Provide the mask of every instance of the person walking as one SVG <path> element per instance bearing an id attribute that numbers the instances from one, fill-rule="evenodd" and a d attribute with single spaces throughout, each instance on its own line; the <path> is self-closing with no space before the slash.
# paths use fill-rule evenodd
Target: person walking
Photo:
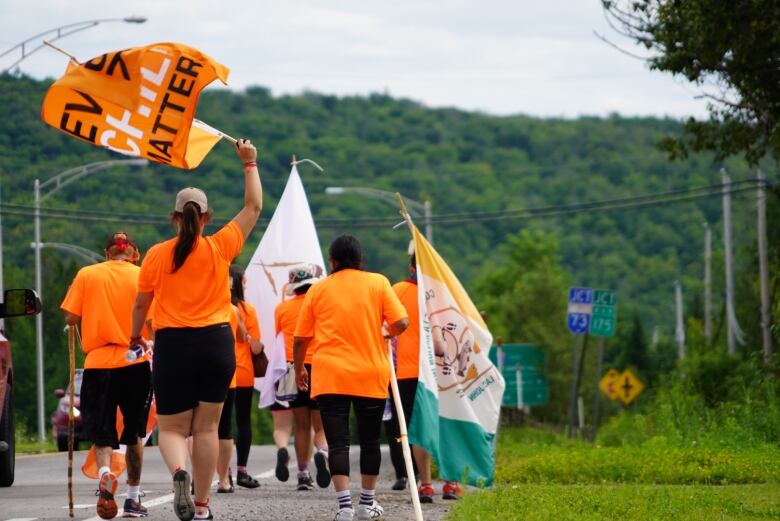
<path id="1" fill-rule="evenodd" d="M 232 263 L 230 267 L 231 287 L 231 302 L 237 309 L 245 334 L 238 336 L 235 344 L 236 364 L 235 412 L 237 432 L 236 440 L 237 474 L 236 482 L 239 486 L 247 488 L 257 488 L 261 484 L 247 472 L 247 466 L 252 440 L 251 416 L 252 404 L 252 399 L 254 392 L 254 368 L 252 355 L 260 354 L 265 348 L 260 340 L 261 332 L 256 310 L 250 303 L 246 302 L 244 296 L 246 285 L 246 277 L 241 266 Z"/>
<path id="2" fill-rule="evenodd" d="M 234 444 L 232 427 L 237 385 L 237 368 L 230 382 L 226 398 L 223 404 L 217 428 L 219 443 L 216 469 L 217 475 L 217 493 L 234 493 L 234 488 L 230 464 L 233 454 Z M 234 344 L 238 344 L 239 338 L 244 339 L 246 335 L 246 330 L 240 318 L 237 306 L 231 304 L 230 327 L 234 337 Z"/>
<path id="3" fill-rule="evenodd" d="M 177 237 L 153 246 L 142 263 L 138 286 L 139 291 L 133 311 L 132 343 L 138 340 L 150 303 L 155 300 L 154 323 L 155 337 L 153 385 L 157 403 L 160 451 L 173 479 L 175 513 L 180 520 L 211 519 L 209 492 L 218 456 L 218 421 L 235 369 L 234 339 L 230 327 L 231 312 L 228 266 L 240 252 L 244 242 L 256 223 L 262 207 L 262 188 L 256 162 L 257 152 L 249 140 L 241 139 L 237 144 L 237 153 L 243 165 L 245 189 L 244 206 L 232 220 L 215 234 L 207 237 L 202 234 L 211 214 L 205 193 L 197 188 L 185 188 L 177 194 L 172 220 L 178 230 Z M 185 469 L 187 454 L 187 437 L 191 433 L 193 438 L 192 477 Z M 190 479 L 194 480 L 195 502 L 190 495 Z"/>
<path id="4" fill-rule="evenodd" d="M 110 468 L 113 450 L 118 449 L 120 443 L 126 445 L 127 481 L 127 496 L 123 508 L 125 517 L 145 517 L 149 514 L 140 499 L 140 483 L 143 460 L 143 445 L 151 400 L 151 377 L 149 360 L 145 354 L 132 361 L 126 360 L 131 334 L 131 313 L 136 297 L 140 269 L 137 265 L 141 252 L 131 237 L 124 232 L 116 232 L 109 237 L 104 250 L 106 261 L 83 268 L 76 275 L 61 305 L 66 324 L 73 326 L 82 323 L 82 346 L 86 354 L 80 399 L 80 408 L 82 416 L 82 437 L 93 443 L 99 478 L 99 488 L 96 509 L 98 516 L 104 519 L 113 519 L 118 513 L 115 496 L 119 481 Z M 116 428 L 117 407 L 122 412 L 124 428 L 119 436 Z"/>
<path id="5" fill-rule="evenodd" d="M 391 369 L 382 328 L 386 322 L 389 335 L 398 336 L 409 326 L 407 314 L 384 275 L 363 271 L 363 256 L 360 241 L 349 235 L 342 235 L 332 242 L 329 249 L 330 275 L 310 288 L 303 302 L 296 327 L 294 342 L 294 362 L 298 387 L 305 390 L 311 388 L 311 396 L 317 400 L 329 448 L 329 465 L 339 505 L 334 521 L 351 521 L 355 515 L 349 485 L 349 448 L 350 444 L 349 413 L 353 407 L 357 421 L 360 449 L 361 492 L 356 518 L 362 521 L 381 517 L 383 510 L 374 497 L 381 460 L 380 434 Z M 311 366 L 311 383 L 304 363 L 308 347 L 313 340 L 316 345 Z"/>
<path id="6" fill-rule="evenodd" d="M 299 389 L 297 397 L 285 407 L 277 403 L 273 408 L 279 411 L 286 409 L 292 411 L 295 422 L 295 447 L 298 470 L 298 490 L 313 490 L 313 484 L 309 469 L 309 462 L 313 455 L 315 465 L 317 470 L 316 481 L 321 488 L 327 487 L 331 480 L 327 466 L 328 448 L 317 404 L 311 397 L 309 389 Z M 319 280 L 322 274 L 322 268 L 313 264 L 302 263 L 291 267 L 288 274 L 288 283 L 286 287 L 286 294 L 293 297 L 279 304 L 275 310 L 275 329 L 277 334 L 283 333 L 288 364 L 293 362 L 293 341 L 298 317 L 306 294 L 311 286 Z M 289 458 L 286 446 L 278 448 L 276 475 L 282 481 L 286 481 L 289 473 L 287 466 Z M 311 374 L 311 362 L 314 348 L 310 346 L 304 359 L 304 366 Z M 281 413 L 277 412 L 275 417 Z"/>

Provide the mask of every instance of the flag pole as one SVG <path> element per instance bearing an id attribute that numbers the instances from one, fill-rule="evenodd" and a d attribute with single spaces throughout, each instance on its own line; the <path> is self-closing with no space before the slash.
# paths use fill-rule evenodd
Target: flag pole
<path id="1" fill-rule="evenodd" d="M 424 521 L 422 513 L 412 459 L 411 450 L 408 438 L 406 421 L 402 405 L 395 369 L 392 360 L 392 348 L 389 339 L 387 340 L 388 356 L 390 361 L 391 375 L 391 387 L 395 409 L 399 425 L 399 438 L 402 445 L 402 449 L 407 476 L 409 482 L 412 501 L 416 521 Z"/>
<path id="2" fill-rule="evenodd" d="M 69 373 L 70 377 L 69 386 L 69 405 L 68 428 L 68 451 L 67 474 L 68 481 L 67 485 L 68 493 L 68 499 L 69 517 L 74 518 L 73 479 L 73 459 L 74 437 L 75 413 L 74 409 L 75 393 L 75 325 L 67 326 L 69 357 Z"/>
<path id="3" fill-rule="evenodd" d="M 80 65 L 80 63 L 76 57 L 72 54 L 53 44 L 49 42 L 44 40 L 43 44 L 48 46 L 53 49 L 63 54 L 71 59 L 75 63 Z"/>

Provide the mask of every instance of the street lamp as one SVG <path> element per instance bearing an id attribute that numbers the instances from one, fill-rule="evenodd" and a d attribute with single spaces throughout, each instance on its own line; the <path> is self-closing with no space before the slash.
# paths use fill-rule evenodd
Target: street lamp
<path id="1" fill-rule="evenodd" d="M 35 239 L 32 245 L 35 250 L 35 282 L 37 294 L 43 301 L 40 251 L 43 245 L 40 235 L 40 203 L 62 188 L 88 175 L 104 170 L 113 166 L 125 165 L 134 166 L 144 166 L 149 162 L 144 159 L 130 159 L 128 160 L 109 160 L 92 163 L 67 170 L 42 183 L 37 178 L 34 183 L 34 229 Z M 40 443 L 45 443 L 44 396 L 43 360 L 43 313 L 38 313 L 36 317 L 36 346 L 37 380 L 38 393 L 37 397 L 38 407 L 38 430 Z M 49 190 L 41 196 L 41 190 Z"/>
<path id="2" fill-rule="evenodd" d="M 91 20 L 79 22 L 65 25 L 43 32 L 31 37 L 3 52 L 0 56 L 2 58 L 16 50 L 21 48 L 21 57 L 11 65 L 2 71 L 4 73 L 9 71 L 26 58 L 43 47 L 43 43 L 37 46 L 28 51 L 27 44 L 35 40 L 43 38 L 51 34 L 56 35 L 47 41 L 55 41 L 69 35 L 89 28 L 105 22 L 115 22 L 119 21 L 129 23 L 141 24 L 147 21 L 146 17 L 133 16 L 129 17 Z"/>
<path id="3" fill-rule="evenodd" d="M 388 191 L 364 187 L 326 187 L 325 193 L 329 195 L 333 195 L 356 194 L 386 201 L 395 206 L 397 203 L 395 194 Z M 410 199 L 404 198 L 405 204 L 414 216 L 423 216 L 425 227 L 425 232 L 426 238 L 431 245 L 433 245 L 432 202 L 428 198 L 423 203 Z"/>
<path id="4" fill-rule="evenodd" d="M 99 263 L 105 260 L 104 257 L 88 249 L 75 245 L 67 243 L 51 242 L 40 243 L 40 248 L 48 248 L 60 250 L 78 257 L 89 264 Z M 30 243 L 30 248 L 35 248 L 37 243 Z"/>

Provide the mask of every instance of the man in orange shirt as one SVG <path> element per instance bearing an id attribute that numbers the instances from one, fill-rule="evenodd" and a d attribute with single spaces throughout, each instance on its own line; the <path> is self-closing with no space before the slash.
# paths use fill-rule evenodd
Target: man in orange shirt
<path id="1" fill-rule="evenodd" d="M 285 424 L 277 420 L 287 411 L 292 411 L 296 425 L 295 448 L 298 467 L 298 490 L 311 490 L 313 486 L 309 470 L 309 463 L 313 444 L 315 447 L 314 460 L 317 471 L 316 479 L 319 486 L 325 489 L 330 483 L 330 474 L 326 463 L 328 449 L 317 404 L 310 396 L 310 391 L 307 389 L 298 391 L 297 397 L 286 407 L 279 403 L 274 403 L 271 408 L 276 423 Z M 306 294 L 312 285 L 318 281 L 322 274 L 322 267 L 312 264 L 298 264 L 290 268 L 286 294 L 295 296 L 278 304 L 275 310 L 275 330 L 284 334 L 287 361 L 293 363 L 293 340 L 298 317 Z M 286 481 L 288 474 L 287 466 L 289 458 L 286 447 L 278 447 L 276 474 L 279 481 Z M 314 348 L 310 346 L 304 359 L 304 366 L 311 374 L 311 364 Z M 312 441 L 312 428 L 315 432 Z"/>
<path id="2" fill-rule="evenodd" d="M 78 272 L 61 306 L 67 324 L 72 326 L 81 322 L 83 348 L 86 353 L 81 391 L 81 408 L 84 438 L 93 441 L 100 479 L 96 511 L 102 519 L 111 519 L 117 515 L 117 506 L 114 497 L 118 484 L 117 477 L 111 473 L 110 466 L 113 449 L 118 449 L 120 443 L 127 445 L 126 457 L 128 478 L 127 498 L 124 504 L 124 517 L 147 517 L 148 511 L 141 505 L 139 493 L 143 454 L 143 444 L 151 399 L 151 378 L 149 361 L 145 355 L 131 362 L 126 359 L 130 342 L 131 312 L 135 301 L 140 270 L 136 264 L 141 254 L 136 244 L 125 232 L 117 232 L 110 237 L 104 249 L 107 261 L 83 268 Z M 124 428 L 119 438 L 116 431 L 116 416 L 117 406 L 122 412 Z"/>
<path id="3" fill-rule="evenodd" d="M 362 249 L 357 239 L 347 234 L 335 239 L 328 250 L 332 274 L 310 288 L 305 297 L 296 326 L 294 345 L 294 362 L 299 389 L 311 389 L 311 396 L 317 400 L 329 448 L 330 471 L 337 494 L 339 509 L 333 521 L 353 521 L 354 513 L 349 487 L 349 411 L 353 406 L 357 420 L 360 445 L 361 491 L 357 514 L 360 521 L 378 518 L 384 511 L 375 499 L 375 490 L 381 459 L 379 440 L 391 369 L 381 325 L 387 322 L 389 335 L 400 335 L 408 326 L 407 314 L 384 275 L 363 271 Z M 312 360 L 311 383 L 304 364 L 307 348 L 313 339 L 317 344 Z"/>

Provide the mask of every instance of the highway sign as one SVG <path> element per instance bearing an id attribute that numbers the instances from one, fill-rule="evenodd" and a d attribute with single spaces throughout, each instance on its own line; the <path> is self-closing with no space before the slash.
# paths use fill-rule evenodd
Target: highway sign
<path id="1" fill-rule="evenodd" d="M 567 325 L 569 330 L 576 335 L 588 332 L 591 322 L 591 317 L 593 305 L 593 290 L 590 288 L 574 287 L 569 289 L 567 316 Z"/>
<path id="2" fill-rule="evenodd" d="M 616 369 L 611 369 L 606 372 L 599 382 L 598 387 L 607 397 L 613 400 L 618 399 L 618 391 L 616 383 L 621 375 Z"/>
<path id="3" fill-rule="evenodd" d="M 526 406 L 545 405 L 549 400 L 549 385 L 546 375 L 542 373 L 546 364 L 546 354 L 535 346 L 527 344 L 504 344 L 501 349 L 502 357 L 499 364 L 497 345 L 492 347 L 489 354 L 489 358 L 497 367 L 501 367 L 506 386 L 501 406 L 517 408 Z M 518 382 L 520 382 L 520 386 L 518 390 Z"/>
<path id="4" fill-rule="evenodd" d="M 635 400 L 638 395 L 644 390 L 644 384 L 627 368 L 620 376 L 616 383 L 617 387 L 618 397 L 625 405 L 628 405 Z"/>
<path id="5" fill-rule="evenodd" d="M 593 290 L 593 305 L 589 331 L 592 336 L 599 336 L 610 337 L 615 335 L 616 327 L 616 292 L 608 290 Z"/>

